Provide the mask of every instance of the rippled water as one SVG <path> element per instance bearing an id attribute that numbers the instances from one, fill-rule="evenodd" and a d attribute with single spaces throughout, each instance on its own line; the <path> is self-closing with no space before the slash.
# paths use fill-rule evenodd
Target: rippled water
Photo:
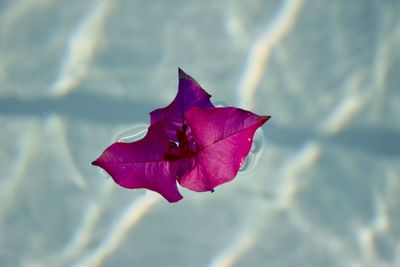
<path id="1" fill-rule="evenodd" d="M 118 266 L 202 266 L 217 267 L 240 266 L 364 266 L 400 266 L 400 89 L 400 1 L 319 1 L 315 0 L 185 1 L 76 0 L 66 1 L 34 0 L 1 0 L 0 8 L 0 266 Z M 237 106 L 272 117 L 257 135 L 250 155 L 236 179 L 217 188 L 214 193 L 197 193 L 182 189 L 184 200 L 171 205 L 156 194 L 142 190 L 127 190 L 119 187 L 105 174 L 89 164 L 114 140 L 131 141 L 143 136 L 151 110 L 167 105 L 176 94 L 178 66 L 192 75 L 213 96 L 213 100 L 228 106 Z"/>

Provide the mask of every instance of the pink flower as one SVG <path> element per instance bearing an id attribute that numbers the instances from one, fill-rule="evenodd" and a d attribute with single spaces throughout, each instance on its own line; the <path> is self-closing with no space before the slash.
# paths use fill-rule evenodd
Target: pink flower
<path id="1" fill-rule="evenodd" d="M 145 137 L 138 141 L 130 143 L 117 142 L 108 147 L 97 160 L 91 163 L 102 168 L 113 177 L 116 183 L 126 188 L 144 188 L 158 192 L 170 202 L 176 202 L 182 199 L 182 195 L 178 191 L 177 182 L 182 186 L 197 192 L 212 191 L 217 186 L 234 179 L 250 150 L 255 131 L 268 120 L 271 116 L 259 116 L 248 111 L 232 107 L 217 108 L 212 105 L 209 94 L 190 76 L 179 69 L 179 84 L 178 93 L 172 103 L 165 107 L 151 112 L 151 124 Z"/>

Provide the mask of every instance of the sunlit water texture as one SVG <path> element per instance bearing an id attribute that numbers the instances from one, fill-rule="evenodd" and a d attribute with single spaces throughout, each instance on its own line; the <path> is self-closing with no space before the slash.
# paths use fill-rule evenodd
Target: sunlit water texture
<path id="1" fill-rule="evenodd" d="M 159 266 L 168 267 L 191 266 L 228 267 L 232 266 L 379 267 L 400 266 L 400 74 L 400 1 L 319 1 L 315 0 L 185 1 L 76 0 L 66 1 L 34 0 L 2 0 L 0 7 L 0 266 L 54 267 L 73 266 Z M 197 193 L 182 189 L 183 201 L 170 205 L 154 192 L 121 189 L 104 173 L 90 165 L 103 149 L 116 140 L 131 141 L 143 136 L 149 121 L 148 111 L 167 105 L 176 93 L 178 66 L 190 73 L 218 101 L 273 117 L 257 135 L 250 155 L 235 180 L 216 188 L 214 193 Z"/>

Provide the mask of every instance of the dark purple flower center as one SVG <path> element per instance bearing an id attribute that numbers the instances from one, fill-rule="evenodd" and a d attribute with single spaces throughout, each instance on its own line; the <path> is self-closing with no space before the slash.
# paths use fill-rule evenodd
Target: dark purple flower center
<path id="1" fill-rule="evenodd" d="M 164 159 L 168 161 L 172 161 L 179 160 L 183 158 L 189 158 L 198 154 L 198 147 L 193 138 L 193 137 L 188 129 L 188 126 L 184 123 L 181 128 L 177 129 L 176 134 L 177 141 L 170 140 L 169 148 L 164 155 Z"/>

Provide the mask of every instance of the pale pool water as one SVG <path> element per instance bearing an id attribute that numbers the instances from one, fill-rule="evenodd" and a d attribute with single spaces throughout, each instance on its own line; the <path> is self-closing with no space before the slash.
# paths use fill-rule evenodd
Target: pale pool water
<path id="1" fill-rule="evenodd" d="M 73 266 L 210 267 L 292 267 L 396 267 L 400 264 L 400 1 L 329 1 L 307 0 L 192 1 L 80 0 L 63 1 L 45 0 L 0 0 L 0 267 L 55 267 Z M 194 77 L 213 96 L 212 100 L 228 106 L 239 106 L 259 114 L 271 115 L 272 119 L 265 124 L 248 161 L 234 181 L 216 188 L 215 193 L 196 193 L 181 188 L 184 200 L 171 205 L 154 193 L 120 188 L 103 171 L 89 164 L 114 140 L 133 140 L 143 135 L 149 120 L 149 112 L 170 103 L 176 93 L 178 66 Z"/>

